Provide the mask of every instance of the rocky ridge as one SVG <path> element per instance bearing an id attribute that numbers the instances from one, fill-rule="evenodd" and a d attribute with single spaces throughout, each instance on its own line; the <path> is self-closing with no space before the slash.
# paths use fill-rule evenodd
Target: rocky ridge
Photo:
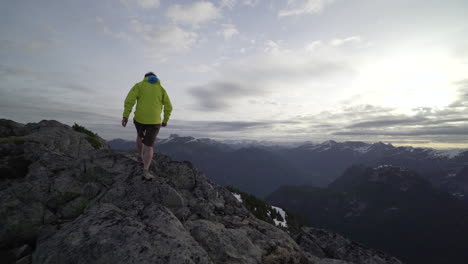
<path id="1" fill-rule="evenodd" d="M 256 263 L 271 264 L 298 263 L 339 264 L 352 263 L 381 264 L 402 262 L 389 257 L 382 261 L 382 253 L 364 254 L 359 244 L 346 249 L 354 254 L 339 254 L 340 249 L 330 250 L 334 236 L 327 239 L 313 235 L 311 229 L 303 229 L 303 234 L 297 242 L 287 233 L 254 217 L 228 190 L 213 183 L 188 162 L 177 162 L 164 155 L 156 154 L 151 167 L 158 176 L 155 180 L 148 182 L 142 179 L 141 163 L 134 152 L 110 150 L 103 140 L 102 149 L 95 149 L 86 139 L 86 135 L 56 121 L 42 121 L 36 124 L 23 125 L 9 120 L 0 120 L 0 203 L 0 256 L 5 263 L 180 263 Z M 307 236 L 307 247 L 303 238 Z M 312 242 L 315 247 L 311 250 Z"/>

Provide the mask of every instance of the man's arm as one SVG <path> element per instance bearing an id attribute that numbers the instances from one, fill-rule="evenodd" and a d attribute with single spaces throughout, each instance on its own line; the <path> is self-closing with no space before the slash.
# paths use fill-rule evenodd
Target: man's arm
<path id="1" fill-rule="evenodd" d="M 164 116 L 162 124 L 163 128 L 164 127 L 166 126 L 171 114 L 172 110 L 172 105 L 168 95 L 167 94 L 167 93 L 164 88 L 163 91 L 163 98 L 162 103 L 164 107 Z"/>
<path id="2" fill-rule="evenodd" d="M 137 85 L 134 85 L 132 89 L 129 92 L 124 102 L 124 109 L 122 122 L 122 126 L 126 126 L 128 119 L 129 116 L 135 104 L 138 94 Z"/>

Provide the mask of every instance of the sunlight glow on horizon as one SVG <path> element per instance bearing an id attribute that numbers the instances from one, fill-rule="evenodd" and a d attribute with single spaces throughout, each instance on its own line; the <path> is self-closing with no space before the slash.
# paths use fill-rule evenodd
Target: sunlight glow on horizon
<path id="1" fill-rule="evenodd" d="M 457 90 L 452 80 L 462 79 L 468 68 L 461 63 L 444 54 L 435 52 L 402 51 L 391 54 L 385 55 L 362 68 L 359 75 L 352 85 L 354 90 L 364 91 L 365 101 L 371 101 L 383 106 L 396 108 L 398 112 L 410 114 L 414 108 L 426 107 L 434 108 L 447 106 L 455 100 Z"/>

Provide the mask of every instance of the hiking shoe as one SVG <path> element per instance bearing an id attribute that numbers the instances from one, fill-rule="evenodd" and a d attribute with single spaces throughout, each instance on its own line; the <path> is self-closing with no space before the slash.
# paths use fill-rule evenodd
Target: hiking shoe
<path id="1" fill-rule="evenodd" d="M 150 169 L 144 169 L 143 172 L 143 178 L 146 180 L 151 180 L 155 178 L 155 176 L 148 170 Z"/>

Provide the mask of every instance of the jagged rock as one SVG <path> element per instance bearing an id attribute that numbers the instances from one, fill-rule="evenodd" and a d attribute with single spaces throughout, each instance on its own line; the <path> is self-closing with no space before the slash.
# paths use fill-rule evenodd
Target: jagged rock
<path id="1" fill-rule="evenodd" d="M 30 246 L 26 244 L 20 247 L 15 250 L 15 254 L 17 259 L 22 258 L 32 253 L 32 250 Z"/>
<path id="2" fill-rule="evenodd" d="M 161 203 L 167 207 L 170 208 L 179 208 L 184 207 L 185 202 L 181 195 L 173 188 L 169 186 L 167 186 L 167 187 L 161 190 L 161 195 L 162 199 Z"/>
<path id="3" fill-rule="evenodd" d="M 12 250 L 25 243 L 34 248 L 32 263 L 221 263 L 310 263 L 315 263 L 296 243 L 288 234 L 273 226 L 257 219 L 244 208 L 229 191 L 213 183 L 187 162 L 176 162 L 161 154 L 155 154 L 151 170 L 159 177 L 149 182 L 142 180 L 142 165 L 134 153 L 107 149 L 96 150 L 86 140 L 84 136 L 67 126 L 54 121 L 43 121 L 37 124 L 29 124 L 22 127 L 21 143 L 4 142 L 0 145 L 0 154 L 8 151 L 29 162 L 20 177 L 3 177 L 0 181 L 0 250 Z M 11 170 L 11 164 L 5 163 L 4 167 Z M 8 153 L 3 159 L 12 156 Z"/>
<path id="4" fill-rule="evenodd" d="M 175 263 L 211 263 L 207 253 L 193 239 L 183 226 L 171 212 L 164 207 L 156 205 L 146 208 L 141 218 L 127 213 L 112 204 L 100 204 L 92 208 L 74 221 L 43 241 L 39 240 L 39 244 L 33 259 L 33 263 Z"/>
<path id="5" fill-rule="evenodd" d="M 187 222 L 187 225 L 192 235 L 207 251 L 213 259 L 215 263 L 228 263 L 232 262 L 249 263 L 259 263 L 262 255 L 262 250 L 253 243 L 248 237 L 246 231 L 241 228 L 236 229 L 226 228 L 220 223 L 201 219 L 199 220 Z"/>
<path id="6" fill-rule="evenodd" d="M 327 256 L 322 247 L 319 246 L 315 237 L 308 234 L 308 231 L 309 230 L 305 229 L 295 237 L 296 242 L 300 245 L 302 249 L 310 254 L 319 258 L 326 258 Z"/>
<path id="7" fill-rule="evenodd" d="M 27 255 L 29 256 L 22 257 L 21 259 L 17 260 L 15 264 L 30 264 L 31 262 L 31 255 Z"/>
<path id="8" fill-rule="evenodd" d="M 402 264 L 401 261 L 380 251 L 368 248 L 363 245 L 359 244 L 333 232 L 315 228 L 308 227 L 304 227 L 300 233 L 296 235 L 295 240 L 304 250 L 312 254 L 321 257 L 325 257 L 320 260 L 319 264 L 343 264 L 347 263 L 364 264 Z"/>
<path id="9" fill-rule="evenodd" d="M 11 120 L 1 119 L 0 120 L 0 138 L 3 138 L 15 136 L 20 136 L 24 133 L 23 132 L 24 125 L 18 123 Z"/>

